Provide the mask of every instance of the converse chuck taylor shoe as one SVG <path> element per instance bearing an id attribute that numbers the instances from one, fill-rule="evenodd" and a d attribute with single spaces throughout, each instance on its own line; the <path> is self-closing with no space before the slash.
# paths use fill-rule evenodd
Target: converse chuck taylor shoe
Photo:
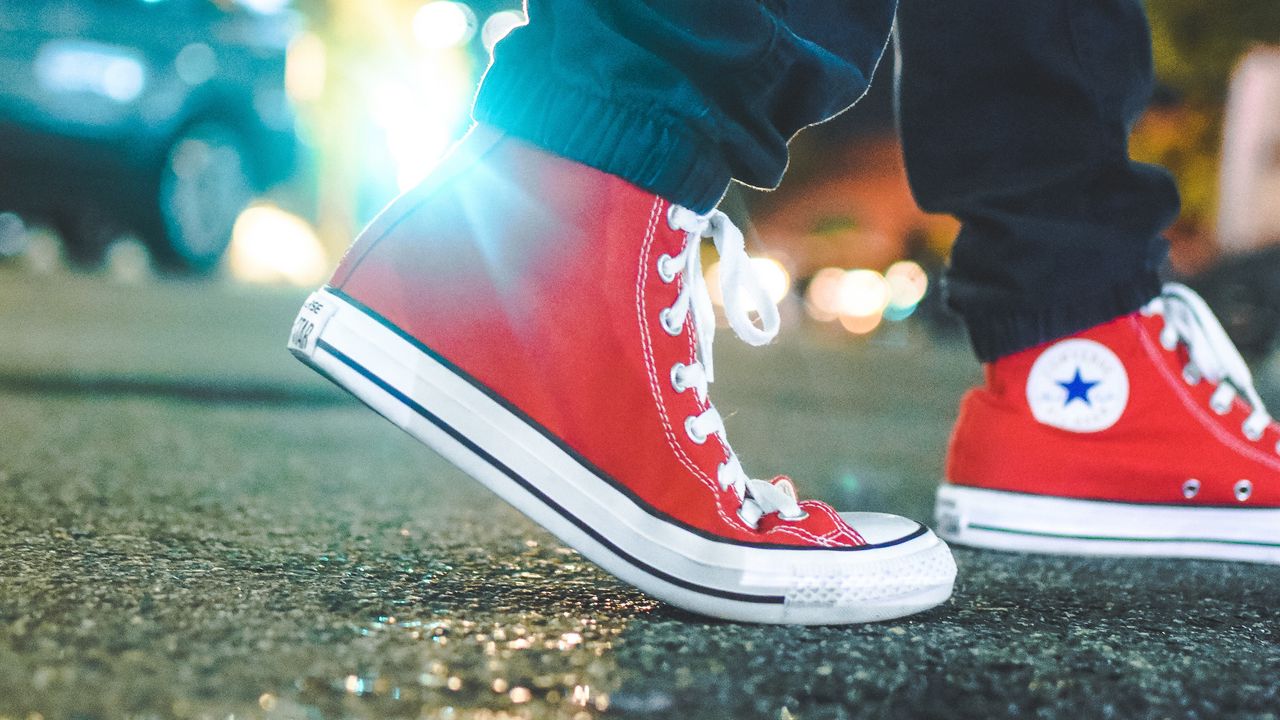
<path id="1" fill-rule="evenodd" d="M 751 272 L 740 234 L 722 213 L 699 216 L 603 172 L 554 156 L 486 128 L 477 128 L 424 184 L 394 202 L 353 245 L 328 286 L 306 300 L 288 342 L 295 355 L 435 450 L 595 563 L 654 597 L 694 612 L 734 620 L 773 623 L 852 623 L 897 617 L 939 605 L 951 594 L 955 568 L 946 545 L 918 522 L 879 513 L 839 514 L 821 502 L 797 500 L 789 479 L 752 480 L 725 439 L 721 416 L 708 400 L 715 319 L 700 267 L 701 238 L 710 236 L 719 250 L 728 318 L 735 333 L 750 343 L 765 343 L 775 334 L 779 316 Z M 758 327 L 746 308 L 761 308 Z"/>
<path id="2" fill-rule="evenodd" d="M 1249 370 L 1204 301 L 1187 287 L 1171 284 L 1142 311 L 1096 327 L 1072 337 L 1003 358 L 986 367 L 986 385 L 964 397 L 947 459 L 947 481 L 937 493 L 937 519 L 944 538 L 979 547 L 1057 553 L 1186 557 L 1280 563 L 1280 428 L 1269 416 L 1255 390 Z"/>

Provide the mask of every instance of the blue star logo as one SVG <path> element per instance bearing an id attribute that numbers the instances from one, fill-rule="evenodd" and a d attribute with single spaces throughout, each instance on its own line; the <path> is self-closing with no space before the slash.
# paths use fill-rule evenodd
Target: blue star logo
<path id="1" fill-rule="evenodd" d="M 1067 391 L 1067 396 L 1064 402 L 1064 407 L 1069 404 L 1074 400 L 1081 400 L 1087 405 L 1092 405 L 1089 393 L 1092 389 L 1101 383 L 1097 381 L 1091 382 L 1083 380 L 1079 368 L 1077 368 L 1073 378 L 1068 381 L 1059 381 L 1057 384 Z"/>

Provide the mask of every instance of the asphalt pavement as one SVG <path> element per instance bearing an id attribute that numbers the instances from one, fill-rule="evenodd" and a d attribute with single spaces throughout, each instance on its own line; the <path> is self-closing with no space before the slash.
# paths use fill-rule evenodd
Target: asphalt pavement
<path id="1" fill-rule="evenodd" d="M 604 574 L 413 441 L 301 367 L 282 347 L 303 291 L 170 281 L 118 284 L 107 278 L 0 268 L 0 720 L 71 718 L 771 718 L 1275 718 L 1280 711 L 1280 568 L 1205 562 L 1054 558 L 956 550 L 961 576 L 951 602 L 906 620 L 852 627 L 767 627 L 708 621 L 657 603 Z M 934 341 L 918 326 L 900 326 L 867 343 L 798 322 L 794 306 L 778 344 L 755 350 L 723 337 L 713 395 L 749 470 L 757 476 L 792 473 L 803 493 L 848 509 L 884 510 L 927 521 L 957 398 L 979 373 L 961 343 Z"/>

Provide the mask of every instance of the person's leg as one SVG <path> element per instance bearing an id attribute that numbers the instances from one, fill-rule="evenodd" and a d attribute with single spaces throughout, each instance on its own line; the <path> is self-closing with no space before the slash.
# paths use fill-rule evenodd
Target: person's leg
<path id="1" fill-rule="evenodd" d="M 787 141 L 800 129 L 826 119 L 852 104 L 864 93 L 886 43 L 896 1 L 786 0 L 669 0 L 592 2 L 581 0 L 529 0 L 529 25 L 517 29 L 496 48 L 494 61 L 485 78 L 475 106 L 475 118 L 560 155 L 623 178 L 700 213 L 714 208 L 732 178 L 756 187 L 774 187 L 787 165 Z"/>
<path id="2" fill-rule="evenodd" d="M 1132 312 L 1160 292 L 1156 271 L 1167 250 L 1160 234 L 1178 213 L 1176 185 L 1164 169 L 1129 160 L 1128 131 L 1146 105 L 1152 86 L 1151 46 L 1141 0 L 1055 0 L 1013 4 L 999 0 L 903 0 L 897 21 L 901 60 L 900 123 L 908 173 L 917 201 L 928 211 L 952 214 L 962 222 L 946 284 L 949 305 L 963 317 L 980 360 L 988 361 Z"/>
<path id="3" fill-rule="evenodd" d="M 1166 171 L 1128 159 L 1128 129 L 1144 108 L 1152 82 L 1150 40 L 1139 0 L 1048 0 L 1036 3 L 904 0 L 900 14 L 902 127 L 909 177 L 924 208 L 952 213 L 962 221 L 947 288 L 950 303 L 963 317 L 986 371 L 986 383 L 965 396 L 953 436 L 937 510 L 940 532 L 950 540 L 978 546 L 1064 553 L 1185 556 L 1280 563 L 1280 426 L 1270 420 L 1240 357 L 1204 302 L 1181 285 L 1159 286 L 1156 271 L 1166 249 L 1159 235 L 1178 210 L 1176 190 Z"/>
<path id="4" fill-rule="evenodd" d="M 916 521 L 873 513 L 840 514 L 821 502 L 799 500 L 790 481 L 752 479 L 726 441 L 723 420 L 708 398 L 715 316 L 700 264 L 703 236 L 713 237 L 720 259 L 725 314 L 738 337 L 760 345 L 777 332 L 778 314 L 750 267 L 741 235 L 714 206 L 732 175 L 757 184 L 773 184 L 785 167 L 788 135 L 840 109 L 860 94 L 881 51 L 891 14 L 889 1 L 790 3 L 759 4 L 753 0 L 531 0 L 528 25 L 501 43 L 476 105 L 477 127 L 424 183 L 393 203 L 356 242 L 329 283 L 303 306 L 289 343 L 295 354 L 335 380 L 598 564 L 658 598 L 697 612 L 730 619 L 785 623 L 846 623 L 895 617 L 936 606 L 950 595 L 956 568 L 944 543 Z M 744 299 L 756 301 L 756 325 Z"/>

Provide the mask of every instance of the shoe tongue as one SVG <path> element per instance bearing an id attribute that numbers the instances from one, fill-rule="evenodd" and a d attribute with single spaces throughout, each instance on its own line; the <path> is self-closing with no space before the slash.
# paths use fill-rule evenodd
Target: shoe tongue
<path id="1" fill-rule="evenodd" d="M 792 479 L 784 475 L 778 475 L 769 482 L 775 487 L 780 490 L 794 500 L 798 500 L 797 490 Z"/>

